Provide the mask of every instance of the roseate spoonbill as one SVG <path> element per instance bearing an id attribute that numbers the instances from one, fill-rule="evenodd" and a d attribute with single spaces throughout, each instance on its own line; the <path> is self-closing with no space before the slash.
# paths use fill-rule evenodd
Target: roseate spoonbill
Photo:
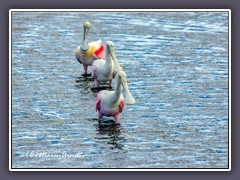
<path id="1" fill-rule="evenodd" d="M 114 60 L 112 60 L 115 55 L 114 52 L 114 45 L 112 41 L 107 41 L 106 43 L 105 52 L 105 56 L 106 60 L 100 59 L 97 60 L 93 62 L 92 67 L 92 78 L 94 79 L 94 83 L 93 87 L 98 87 L 100 86 L 100 82 L 108 82 L 108 80 L 111 88 L 111 83 L 113 76 L 113 72 L 114 64 L 112 61 Z"/>
<path id="2" fill-rule="evenodd" d="M 97 95 L 96 104 L 96 110 L 98 113 L 98 122 L 99 120 L 99 123 L 103 116 L 113 116 L 115 120 L 115 123 L 119 123 L 120 115 L 120 114 L 123 110 L 124 106 L 124 98 L 122 94 L 122 86 L 124 87 L 125 91 L 125 102 L 128 104 L 133 104 L 135 103 L 135 99 L 134 98 L 131 94 L 128 87 L 127 82 L 126 73 L 123 71 L 119 71 L 116 76 L 116 87 L 115 91 L 111 91 L 105 90 L 100 91 Z"/>
<path id="3" fill-rule="evenodd" d="M 89 36 L 91 24 L 88 21 L 84 23 L 84 30 L 83 39 L 81 45 L 76 48 L 75 56 L 79 63 L 83 64 L 84 69 L 84 73 L 81 75 L 87 76 L 88 74 L 87 75 L 88 66 L 92 66 L 93 61 L 94 61 L 97 59 L 105 59 L 104 54 L 104 47 L 101 40 L 88 43 Z"/>

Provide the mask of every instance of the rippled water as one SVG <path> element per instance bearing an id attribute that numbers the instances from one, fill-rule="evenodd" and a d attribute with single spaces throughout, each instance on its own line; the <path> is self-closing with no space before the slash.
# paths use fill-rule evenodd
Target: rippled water
<path id="1" fill-rule="evenodd" d="M 18 168 L 228 168 L 228 12 L 12 12 L 12 168 Z M 98 125 L 95 109 L 95 102 L 96 92 L 90 91 L 91 80 L 82 78 L 83 67 L 75 59 L 74 50 L 80 43 L 82 39 L 82 25 L 87 19 L 92 23 L 91 40 L 97 40 L 101 37 L 104 42 L 111 39 L 115 44 L 116 56 L 127 74 L 130 89 L 137 102 L 135 105 L 126 105 L 121 117 L 120 125 Z"/>

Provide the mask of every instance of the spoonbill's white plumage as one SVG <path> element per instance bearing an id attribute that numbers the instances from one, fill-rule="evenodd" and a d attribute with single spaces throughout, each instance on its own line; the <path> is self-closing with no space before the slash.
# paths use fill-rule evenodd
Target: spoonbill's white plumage
<path id="1" fill-rule="evenodd" d="M 92 67 L 92 78 L 94 79 L 94 83 L 93 87 L 98 87 L 100 86 L 100 82 L 109 82 L 111 88 L 111 83 L 113 75 L 113 71 L 114 65 L 113 60 L 112 60 L 115 55 L 114 50 L 114 45 L 112 41 L 107 41 L 106 43 L 105 52 L 105 56 L 106 60 L 100 59 L 97 60 L 93 62 Z"/>
<path id="2" fill-rule="evenodd" d="M 84 26 L 84 30 L 83 39 L 81 45 L 76 48 L 75 56 L 79 63 L 83 64 L 84 70 L 84 74 L 82 75 L 87 75 L 88 66 L 92 66 L 92 63 L 97 59 L 105 59 L 104 52 L 104 47 L 101 40 L 92 42 L 88 42 L 90 30 L 91 25 L 90 22 L 85 22 L 83 28 Z"/>
<path id="3" fill-rule="evenodd" d="M 120 114 L 123 110 L 124 106 L 124 102 L 126 102 L 128 104 L 133 104 L 135 103 L 135 99 L 134 98 L 131 94 L 128 87 L 126 75 L 124 71 L 119 71 L 116 76 L 116 87 L 115 91 L 111 91 L 105 90 L 100 91 L 97 95 L 96 102 L 96 110 L 98 113 L 98 118 L 99 122 L 101 120 L 103 116 L 113 116 L 115 120 L 115 123 L 119 123 L 120 115 Z M 126 93 L 125 96 L 125 101 L 122 93 L 122 85 L 124 88 Z"/>

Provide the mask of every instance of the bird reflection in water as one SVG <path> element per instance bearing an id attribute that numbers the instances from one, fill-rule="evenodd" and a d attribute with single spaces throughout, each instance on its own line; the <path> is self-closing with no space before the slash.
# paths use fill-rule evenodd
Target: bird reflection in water
<path id="1" fill-rule="evenodd" d="M 114 124 L 116 123 L 112 120 L 113 121 L 109 121 L 102 123 L 98 124 L 97 128 L 97 132 L 102 136 L 102 138 L 107 135 L 109 137 L 107 143 L 108 144 L 112 145 L 111 149 L 118 149 L 123 150 L 124 145 L 120 142 L 125 141 L 125 138 L 123 137 L 121 137 L 121 131 L 124 129 L 122 129 L 120 124 Z"/>

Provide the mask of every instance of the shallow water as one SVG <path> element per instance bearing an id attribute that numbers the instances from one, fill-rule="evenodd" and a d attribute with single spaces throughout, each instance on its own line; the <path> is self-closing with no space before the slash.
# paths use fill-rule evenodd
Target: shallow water
<path id="1" fill-rule="evenodd" d="M 228 12 L 222 12 L 87 12 L 12 12 L 12 168 L 19 168 L 228 168 Z M 82 40 L 82 25 L 87 19 L 92 23 L 91 41 L 101 38 L 104 42 L 111 39 L 115 44 L 115 49 L 117 58 L 127 75 L 129 87 L 137 103 L 133 105 L 126 105 L 121 116 L 120 125 L 114 125 L 108 124 L 98 125 L 95 109 L 95 100 L 97 92 L 90 90 L 92 80 L 81 77 L 83 70 L 82 66 L 76 61 L 74 53 L 76 48 Z"/>

